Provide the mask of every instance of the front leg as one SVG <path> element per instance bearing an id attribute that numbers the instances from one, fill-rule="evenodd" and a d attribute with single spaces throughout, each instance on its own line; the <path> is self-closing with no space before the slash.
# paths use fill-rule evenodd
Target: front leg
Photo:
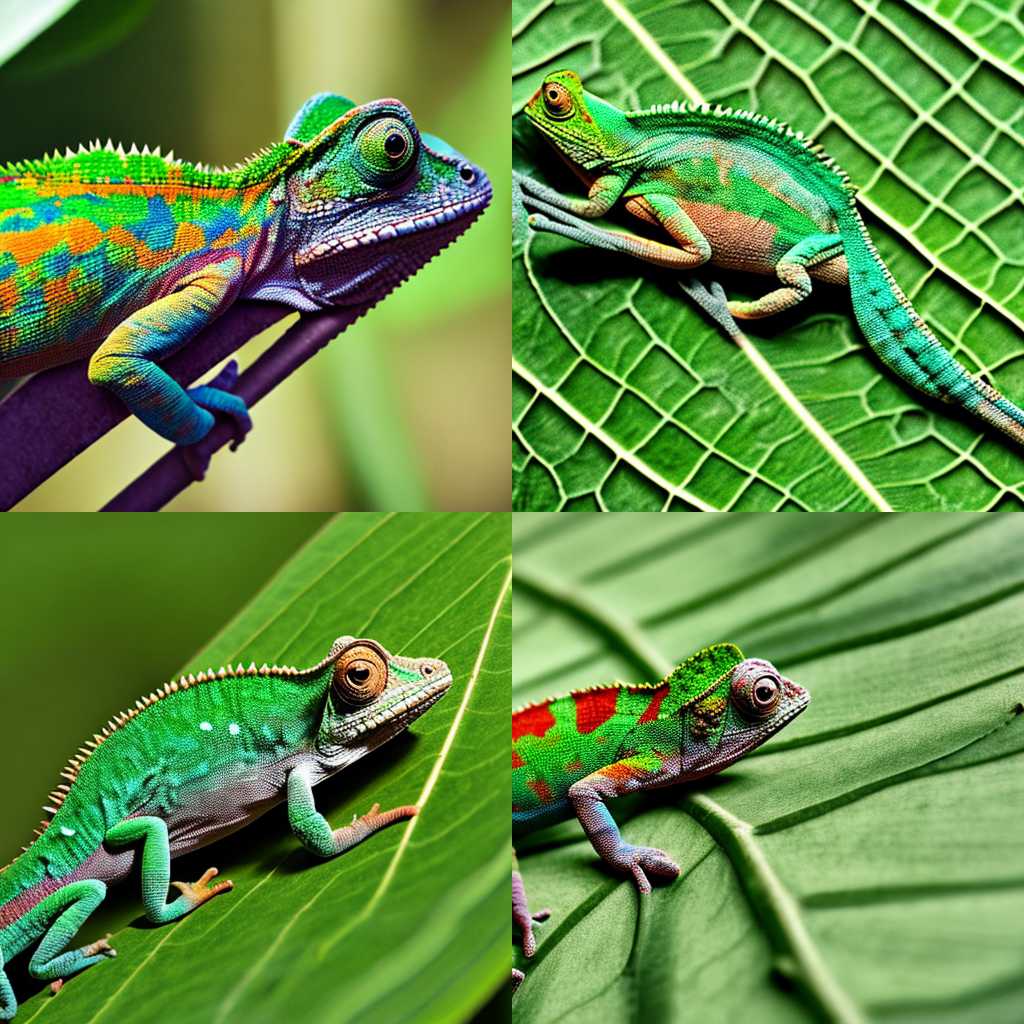
<path id="1" fill-rule="evenodd" d="M 288 818 L 293 832 L 305 848 L 322 857 L 329 858 L 346 851 L 378 831 L 395 822 L 412 818 L 419 810 L 413 805 L 401 806 L 379 814 L 379 804 L 375 803 L 368 813 L 353 820 L 351 824 L 341 829 L 333 830 L 323 815 L 316 810 L 309 769 L 306 765 L 300 765 L 289 773 L 287 784 Z"/>
<path id="2" fill-rule="evenodd" d="M 105 838 L 109 843 L 122 844 L 143 840 L 142 861 L 142 896 L 148 919 L 158 924 L 171 922 L 187 914 L 218 894 L 231 889 L 234 884 L 228 880 L 209 884 L 218 873 L 216 868 L 209 868 L 196 883 L 170 882 L 170 855 L 167 825 L 161 818 L 144 816 L 125 820 L 109 830 Z M 182 894 L 172 901 L 167 903 L 168 889 L 172 885 Z"/>
<path id="3" fill-rule="evenodd" d="M 591 184 L 586 199 L 564 196 L 556 190 L 518 172 L 513 172 L 514 183 L 518 185 L 525 200 L 535 206 L 534 200 L 539 200 L 554 208 L 574 215 L 578 217 L 591 219 L 600 217 L 607 213 L 623 193 L 628 184 L 629 178 L 616 174 L 606 174 L 599 177 Z"/>
<path id="4" fill-rule="evenodd" d="M 179 282 L 177 290 L 136 311 L 114 329 L 90 359 L 88 371 L 90 383 L 110 389 L 144 423 L 165 438 L 183 446 L 196 443 L 206 435 L 215 423 L 210 409 L 225 412 L 234 420 L 239 438 L 249 429 L 250 423 L 244 400 L 234 394 L 207 386 L 185 390 L 156 363 L 181 347 L 222 312 L 238 295 L 244 278 L 240 256 L 232 254 L 193 273 Z"/>
<path id="5" fill-rule="evenodd" d="M 646 873 L 672 878 L 679 874 L 679 868 L 661 849 L 632 846 L 624 841 L 605 803 L 608 799 L 669 781 L 671 773 L 666 772 L 661 757 L 652 753 L 627 757 L 580 779 L 569 788 L 568 795 L 577 816 L 595 850 L 607 864 L 619 871 L 632 875 L 641 894 L 651 893 L 651 886 Z"/>

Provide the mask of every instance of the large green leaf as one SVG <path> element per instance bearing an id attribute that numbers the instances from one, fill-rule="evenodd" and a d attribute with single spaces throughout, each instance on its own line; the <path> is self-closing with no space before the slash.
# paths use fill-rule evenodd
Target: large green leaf
<path id="1" fill-rule="evenodd" d="M 335 636 L 345 632 L 377 638 L 390 650 L 445 658 L 456 680 L 448 696 L 401 736 L 316 790 L 319 809 L 337 826 L 379 801 L 385 807 L 414 802 L 422 807 L 419 817 L 389 829 L 335 860 L 321 861 L 297 847 L 281 807 L 225 842 L 174 862 L 173 877 L 190 878 L 213 862 L 237 884 L 234 891 L 171 926 L 115 928 L 118 957 L 75 976 L 55 999 L 41 993 L 23 1003 L 17 1021 L 137 1024 L 150 1021 L 454 1021 L 466 1019 L 507 977 L 508 787 L 497 784 L 507 769 L 510 656 L 509 537 L 508 515 L 427 514 L 387 516 L 348 514 L 331 522 L 184 670 L 240 661 L 307 664 L 319 658 Z M 129 894 L 133 916 L 141 912 L 137 889 Z"/>
<path id="2" fill-rule="evenodd" d="M 1017 1022 L 1024 1004 L 1024 816 L 1024 669 L 1015 639 L 1024 624 L 1024 531 L 1011 519 L 961 514 L 873 517 L 855 515 L 670 517 L 517 517 L 514 539 L 514 703 L 609 679 L 648 680 L 707 642 L 734 641 L 747 655 L 771 659 L 813 695 L 808 710 L 767 745 L 723 773 L 692 788 L 676 787 L 612 806 L 629 842 L 662 847 L 682 865 L 682 877 L 641 899 L 631 883 L 604 871 L 575 821 L 519 843 L 520 864 L 533 907 L 551 906 L 552 918 L 538 929 L 540 945 L 516 998 L 516 1015 L 533 1023 L 595 1021 L 799 1022 L 815 1020 L 909 1022 Z"/>
<path id="3" fill-rule="evenodd" d="M 688 303 L 672 276 L 520 226 L 514 251 L 514 396 L 516 508 L 709 509 L 984 509 L 1019 504 L 1024 467 L 1020 451 L 949 407 L 929 401 L 894 377 L 863 343 L 844 292 L 823 288 L 789 316 L 747 324 L 749 344 L 737 348 Z M 590 90 L 629 109 L 688 97 L 757 110 L 817 136 L 861 188 L 862 211 L 887 264 L 941 341 L 970 369 L 987 371 L 1002 392 L 1024 401 L 1024 207 L 1021 202 L 1024 160 L 1024 30 L 1014 3 L 909 5 L 898 2 L 759 0 L 523 0 L 514 4 L 513 66 L 514 164 L 564 191 L 579 194 L 579 185 L 557 164 L 520 112 L 546 71 L 567 66 L 579 71 Z M 736 276 L 723 280 L 732 295 L 762 295 L 766 281 Z"/>

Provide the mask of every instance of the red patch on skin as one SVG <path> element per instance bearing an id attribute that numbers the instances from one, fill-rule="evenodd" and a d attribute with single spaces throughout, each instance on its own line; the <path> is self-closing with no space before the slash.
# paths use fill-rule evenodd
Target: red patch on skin
<path id="1" fill-rule="evenodd" d="M 573 772 L 579 771 L 583 769 L 583 764 L 578 758 L 567 765 L 566 768 L 568 771 Z"/>
<path id="2" fill-rule="evenodd" d="M 547 704 L 524 708 L 523 710 L 512 715 L 512 738 L 513 742 L 525 735 L 531 735 L 541 737 L 555 724 L 555 719 Z"/>
<path id="3" fill-rule="evenodd" d="M 521 767 L 525 763 L 514 749 L 512 752 L 512 768 L 515 769 Z"/>
<path id="4" fill-rule="evenodd" d="M 619 691 L 615 689 L 608 689 L 572 694 L 576 709 L 576 721 L 577 731 L 581 734 L 587 734 L 592 732 L 609 720 L 614 714 Z"/>
<path id="5" fill-rule="evenodd" d="M 550 789 L 546 782 L 542 780 L 529 780 L 527 784 L 542 803 L 549 803 L 553 802 L 553 797 Z"/>
<path id="6" fill-rule="evenodd" d="M 656 721 L 662 703 L 669 690 L 669 686 L 663 686 L 655 690 L 652 696 L 650 703 L 638 720 L 638 723 L 646 723 Z"/>

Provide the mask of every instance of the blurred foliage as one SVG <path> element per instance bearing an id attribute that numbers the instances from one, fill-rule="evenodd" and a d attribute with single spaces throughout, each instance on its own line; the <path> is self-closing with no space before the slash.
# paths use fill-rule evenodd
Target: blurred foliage
<path id="1" fill-rule="evenodd" d="M 673 516 L 611 513 L 602 516 L 516 515 L 514 537 L 514 705 L 613 679 L 648 681 L 709 642 L 732 641 L 748 656 L 769 659 L 812 694 L 808 709 L 774 738 L 716 777 L 615 802 L 613 813 L 629 843 L 662 847 L 683 867 L 680 878 L 641 898 L 632 883 L 603 869 L 575 820 L 516 844 L 532 907 L 553 909 L 533 958 L 515 1002 L 515 1017 L 530 1024 L 694 1020 L 704 1024 L 886 1021 L 890 1024 L 1017 1024 L 1023 1000 L 1024 880 L 1020 853 L 1024 839 L 1024 668 L 1014 640 L 1024 621 L 1024 530 L 1015 518 L 951 514 L 865 516 L 854 514 Z"/>
<path id="2" fill-rule="evenodd" d="M 423 129 L 440 136 L 486 170 L 496 189 L 491 207 L 465 236 L 256 406 L 254 429 L 237 453 L 217 455 L 206 481 L 189 489 L 169 507 L 178 510 L 292 510 L 370 507 L 507 508 L 509 501 L 509 443 L 501 422 L 508 400 L 511 300 L 506 261 L 511 153 L 502 117 L 508 104 L 509 8 L 503 0 L 242 0 L 133 0 L 110 7 L 113 0 L 85 0 L 0 69 L 0 95 L 7 113 L 0 160 L 36 155 L 97 138 L 160 145 L 187 159 L 230 164 L 280 136 L 301 102 L 317 91 L 338 91 L 360 102 L 391 94 L 407 102 Z M 165 452 L 167 443 L 130 419 L 20 504 L 20 510 L 92 510 Z M 285 330 L 282 324 L 239 352 L 243 368 Z M 36 5 L 18 5 L 20 19 Z"/>

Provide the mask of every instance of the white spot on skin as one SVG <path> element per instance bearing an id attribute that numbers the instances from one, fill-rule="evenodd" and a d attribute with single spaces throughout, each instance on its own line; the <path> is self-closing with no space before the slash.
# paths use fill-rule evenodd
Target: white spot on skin
<path id="1" fill-rule="evenodd" d="M 61 826 L 61 834 L 67 837 L 71 837 L 76 834 L 75 830 L 65 826 Z"/>
<path id="2" fill-rule="evenodd" d="M 207 732 L 212 731 L 213 727 L 211 723 L 205 721 L 200 723 L 199 728 L 203 731 Z"/>
<path id="3" fill-rule="evenodd" d="M 228 727 L 229 733 L 233 736 L 237 736 L 240 731 L 240 726 L 235 723 L 230 723 Z"/>

